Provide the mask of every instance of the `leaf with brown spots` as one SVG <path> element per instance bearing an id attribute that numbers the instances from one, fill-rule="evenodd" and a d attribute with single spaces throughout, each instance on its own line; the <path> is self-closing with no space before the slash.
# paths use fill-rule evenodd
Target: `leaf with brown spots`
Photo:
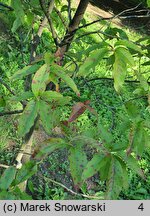
<path id="1" fill-rule="evenodd" d="M 82 178 L 81 180 L 82 173 L 87 163 L 87 158 L 85 153 L 80 146 L 80 143 L 78 146 L 72 147 L 70 149 L 69 153 L 70 153 L 69 157 L 70 165 L 71 174 L 75 185 L 76 186 L 80 187 L 82 184 Z"/>

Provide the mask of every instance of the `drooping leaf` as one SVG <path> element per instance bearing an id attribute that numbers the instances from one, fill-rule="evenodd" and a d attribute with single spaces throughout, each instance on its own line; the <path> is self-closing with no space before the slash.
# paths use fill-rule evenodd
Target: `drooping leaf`
<path id="1" fill-rule="evenodd" d="M 81 102 L 79 102 L 75 104 L 72 109 L 72 112 L 68 120 L 68 122 L 71 122 L 75 120 L 81 115 L 85 112 L 86 108 L 85 104 Z"/>
<path id="2" fill-rule="evenodd" d="M 140 53 L 142 53 L 142 49 L 137 45 L 130 41 L 126 40 L 120 40 L 116 42 L 115 45 L 116 46 L 122 45 L 126 47 L 136 51 Z"/>
<path id="3" fill-rule="evenodd" d="M 112 145 L 113 141 L 113 137 L 111 133 L 107 131 L 109 130 L 108 129 L 104 127 L 101 121 L 99 119 L 98 127 L 98 131 L 101 139 L 106 145 L 107 147 L 107 145 L 110 146 Z"/>
<path id="4" fill-rule="evenodd" d="M 70 147 L 69 146 L 67 142 L 61 138 L 57 138 L 51 137 L 53 138 L 50 138 L 41 143 L 41 147 L 39 148 L 38 146 L 38 149 L 35 149 L 36 153 L 35 158 L 39 160 L 40 158 L 40 160 L 44 157 L 45 157 L 49 154 L 55 151 L 56 150 L 66 148 Z"/>
<path id="5" fill-rule="evenodd" d="M 37 165 L 35 161 L 30 161 L 24 164 L 23 165 L 21 168 L 22 169 L 19 169 L 16 175 L 15 181 L 12 183 L 15 185 L 17 185 L 25 181 L 37 172 Z"/>
<path id="6" fill-rule="evenodd" d="M 92 52 L 82 65 L 79 70 L 78 75 L 79 76 L 84 76 L 88 75 L 91 69 L 91 68 L 95 68 L 95 67 L 104 57 L 108 52 L 109 51 L 108 48 L 104 47 L 104 48 L 99 49 Z"/>
<path id="7" fill-rule="evenodd" d="M 101 161 L 99 165 L 100 180 L 102 181 L 106 181 L 107 180 L 110 167 L 111 161 L 111 154 L 106 156 Z"/>
<path id="8" fill-rule="evenodd" d="M 92 159 L 88 162 L 82 174 L 82 180 L 84 181 L 95 174 L 100 170 L 100 163 L 104 158 L 105 156 L 104 155 L 96 154 L 95 154 Z"/>
<path id="9" fill-rule="evenodd" d="M 82 173 L 86 166 L 87 162 L 87 158 L 85 153 L 80 146 L 73 146 L 75 147 L 71 147 L 69 151 L 69 155 L 70 167 L 71 173 L 74 183 L 76 187 L 80 187 L 82 184 L 83 183 L 82 178 Z"/>
<path id="10" fill-rule="evenodd" d="M 6 169 L 0 179 L 0 189 L 5 190 L 7 190 L 13 181 L 15 177 L 16 172 L 16 168 L 12 166 L 10 166 L 10 167 Z"/>
<path id="11" fill-rule="evenodd" d="M 41 66 L 35 74 L 32 80 L 32 90 L 34 94 L 36 97 L 44 92 L 46 88 L 46 86 L 49 80 L 49 71 L 47 69 L 47 65 L 45 64 Z"/>
<path id="12" fill-rule="evenodd" d="M 75 83 L 72 78 L 69 77 L 63 68 L 64 67 L 59 67 L 61 66 L 54 64 L 56 65 L 51 66 L 51 71 L 55 74 L 65 82 L 66 82 L 67 85 L 79 96 L 80 96 L 80 93 Z"/>
<path id="13" fill-rule="evenodd" d="M 22 69 L 17 71 L 10 79 L 11 80 L 21 79 L 26 76 L 30 74 L 32 74 L 38 70 L 40 66 L 36 64 L 34 65 L 30 65 L 26 66 Z"/>
<path id="14" fill-rule="evenodd" d="M 19 136 L 22 137 L 27 133 L 28 133 L 30 129 L 33 125 L 37 115 L 38 109 L 38 102 L 36 102 L 33 100 L 31 100 L 27 105 L 19 120 L 19 124 L 18 131 Z"/>

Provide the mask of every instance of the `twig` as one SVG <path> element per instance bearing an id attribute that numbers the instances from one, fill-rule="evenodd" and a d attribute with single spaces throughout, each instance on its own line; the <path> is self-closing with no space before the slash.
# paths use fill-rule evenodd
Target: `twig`
<path id="1" fill-rule="evenodd" d="M 2 3 L 0 3 L 0 7 L 1 6 L 8 9 L 10 11 L 14 11 L 14 9 L 6 4 Z"/>
<path id="2" fill-rule="evenodd" d="M 71 12 L 71 0 L 67 0 L 68 4 L 68 17 L 70 23 L 72 19 Z"/>
<path id="3" fill-rule="evenodd" d="M 53 180 L 49 178 L 42 175 L 39 175 L 43 178 L 44 176 L 44 179 L 53 183 L 59 186 L 60 186 L 66 190 L 70 193 L 76 196 L 81 196 L 85 198 L 94 199 L 103 199 L 105 198 L 101 197 L 92 196 L 84 194 L 78 193 L 68 188 L 64 185 L 63 184 Z"/>
<path id="4" fill-rule="evenodd" d="M 22 113 L 23 112 L 23 108 L 22 110 L 18 110 L 5 112 L 0 112 L 0 116 L 10 115 Z"/>
<path id="5" fill-rule="evenodd" d="M 8 169 L 6 168 L 10 168 L 9 167 L 8 165 L 0 164 L 0 167 Z"/>
<path id="6" fill-rule="evenodd" d="M 5 86 L 8 91 L 13 95 L 15 95 L 15 92 L 10 88 L 8 84 L 4 82 L 2 78 L 0 78 L 0 83 Z"/>
<path id="7" fill-rule="evenodd" d="M 45 9 L 44 4 L 46 4 L 42 1 L 44 0 L 39 0 L 40 4 L 41 7 L 48 21 L 52 35 L 54 41 L 56 46 L 58 46 L 59 45 L 58 40 L 57 34 L 56 33 L 51 19 L 49 15 L 49 12 Z M 51 3 L 49 4 L 52 4 L 52 0 Z M 54 3 L 54 0 L 53 1 Z"/>
<path id="8" fill-rule="evenodd" d="M 54 9 L 58 15 L 62 22 L 62 23 L 67 30 L 68 26 L 60 11 L 55 7 L 54 8 Z"/>

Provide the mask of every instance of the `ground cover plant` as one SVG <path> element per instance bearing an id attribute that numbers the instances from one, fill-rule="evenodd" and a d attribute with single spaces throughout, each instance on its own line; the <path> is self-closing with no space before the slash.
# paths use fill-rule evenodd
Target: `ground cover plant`
<path id="1" fill-rule="evenodd" d="M 137 1 L 136 6 L 108 18 L 91 16 L 86 10 L 89 4 L 89 0 L 84 0 L 77 2 L 73 1 L 45 0 L 9 0 L 0 2 L 1 37 L 0 60 L 1 58 L 0 73 L 0 127 L 1 131 L 0 144 L 1 151 L 0 158 L 1 175 L 0 180 L 0 199 L 149 199 L 149 188 L 150 180 L 149 176 L 150 132 L 150 95 L 149 91 L 150 63 L 150 38 L 146 34 L 141 34 L 128 28 L 114 25 L 112 20 L 119 19 L 129 19 L 128 12 L 133 13 L 137 20 L 140 16 L 137 11 L 144 7 L 148 14 L 150 4 L 149 0 L 144 2 L 144 6 Z"/>

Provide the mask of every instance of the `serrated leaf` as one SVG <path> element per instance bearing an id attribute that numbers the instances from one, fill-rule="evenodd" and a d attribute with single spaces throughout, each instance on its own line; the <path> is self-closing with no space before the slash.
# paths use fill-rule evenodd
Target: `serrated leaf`
<path id="1" fill-rule="evenodd" d="M 91 52 L 89 56 L 81 66 L 79 69 L 78 76 L 84 76 L 88 75 L 91 69 L 91 68 L 95 68 L 95 67 L 103 58 L 108 52 L 109 51 L 108 48 L 104 47 L 106 48 L 103 48 L 96 50 L 92 52 Z"/>
<path id="2" fill-rule="evenodd" d="M 80 146 L 74 146 L 76 147 L 71 147 L 69 151 L 69 155 L 70 167 L 71 173 L 75 186 L 80 187 L 82 184 L 83 183 L 82 178 L 82 173 L 86 166 L 87 162 L 87 158 L 85 153 Z"/>
<path id="3" fill-rule="evenodd" d="M 22 137 L 29 132 L 30 128 L 32 127 L 37 116 L 38 108 L 38 102 L 36 102 L 33 100 L 31 100 L 27 105 L 19 120 L 19 124 L 18 131 L 19 136 Z"/>
<path id="4" fill-rule="evenodd" d="M 118 154 L 126 164 L 132 171 L 140 176 L 144 179 L 145 178 L 144 174 L 139 165 L 137 160 L 131 155 L 127 156 L 128 155 L 124 152 L 121 152 Z"/>
<path id="5" fill-rule="evenodd" d="M 5 170 L 0 179 L 0 189 L 5 190 L 7 190 L 13 181 L 15 177 L 16 172 L 16 168 L 12 166 L 11 166 Z"/>
<path id="6" fill-rule="evenodd" d="M 11 4 L 15 12 L 16 17 L 20 19 L 23 25 L 25 20 L 24 17 L 25 19 L 25 14 L 23 9 L 23 5 L 21 1 L 22 0 L 11 0 Z"/>
<path id="7" fill-rule="evenodd" d="M 84 181 L 95 174 L 100 170 L 100 163 L 104 158 L 105 156 L 104 155 L 96 154 L 95 154 L 92 159 L 88 162 L 82 174 L 82 180 Z"/>
<path id="8" fill-rule="evenodd" d="M 22 69 L 17 71 L 10 79 L 11 80 L 21 79 L 26 76 L 32 74 L 38 70 L 40 66 L 36 64 L 34 65 L 30 65 L 26 66 Z"/>
<path id="9" fill-rule="evenodd" d="M 121 165 L 117 159 L 113 157 L 112 158 L 109 171 L 108 177 L 107 184 L 106 199 L 111 200 L 112 200 L 116 199 L 121 191 L 122 187 L 122 180 L 123 170 Z"/>
<path id="10" fill-rule="evenodd" d="M 123 48 L 117 48 L 115 52 L 115 61 L 113 67 L 113 74 L 114 82 L 114 86 L 117 92 L 120 92 L 121 89 L 124 83 L 124 82 L 126 75 L 127 69 L 125 60 L 123 56 L 121 55 L 120 54 L 120 49 L 125 49 Z"/>
<path id="11" fill-rule="evenodd" d="M 72 78 L 71 78 L 66 74 L 64 69 L 58 65 L 55 65 L 51 66 L 51 71 L 55 74 L 65 82 L 66 82 L 67 85 L 79 96 L 80 96 L 80 93 L 75 83 Z"/>
<path id="12" fill-rule="evenodd" d="M 45 64 L 41 66 L 35 74 L 32 80 L 32 91 L 36 97 L 44 92 L 46 88 L 46 86 L 49 80 L 49 71 L 47 69 L 47 65 Z"/>
<path id="13" fill-rule="evenodd" d="M 14 96 L 9 99 L 12 101 L 20 101 L 29 99 L 35 96 L 34 95 L 31 91 L 26 91 L 28 92 L 23 92 L 23 93 L 17 96 Z"/>
<path id="14" fill-rule="evenodd" d="M 24 164 L 23 165 L 20 170 L 18 170 L 16 177 L 16 178 L 13 184 L 16 185 L 17 185 L 25 181 L 37 172 L 37 165 L 35 161 L 30 161 Z"/>
<path id="15" fill-rule="evenodd" d="M 116 46 L 115 53 L 115 58 L 117 54 L 117 58 L 118 56 L 121 62 L 122 61 L 125 63 L 131 65 L 129 66 L 134 66 L 134 60 L 131 54 L 127 48 L 123 46 L 118 46 L 117 48 Z"/>
<path id="16" fill-rule="evenodd" d="M 116 46 L 122 45 L 128 48 L 136 51 L 142 53 L 142 49 L 137 45 L 130 41 L 124 40 L 120 40 L 116 42 L 115 45 Z"/>
<path id="17" fill-rule="evenodd" d="M 59 149 L 66 148 L 70 147 L 69 146 L 66 141 L 61 138 L 57 138 L 51 137 L 53 138 L 50 138 L 41 143 L 41 146 L 43 147 L 34 150 L 38 151 L 37 152 L 35 157 L 36 159 L 40 159 L 41 160 L 42 158 L 47 156 L 47 154 L 49 154 Z"/>

